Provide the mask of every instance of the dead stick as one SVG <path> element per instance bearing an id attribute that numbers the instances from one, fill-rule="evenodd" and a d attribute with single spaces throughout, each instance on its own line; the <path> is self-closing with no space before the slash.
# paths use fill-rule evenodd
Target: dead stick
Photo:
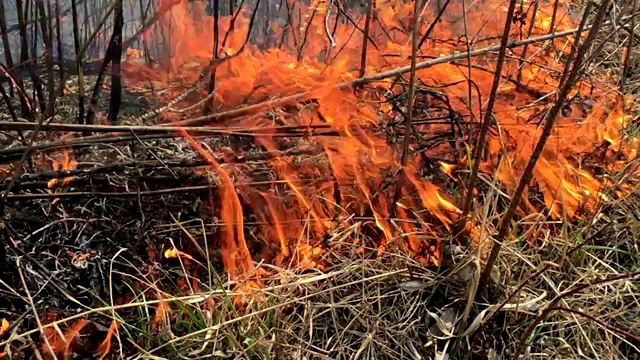
<path id="1" fill-rule="evenodd" d="M 555 309 L 558 302 L 563 299 L 583 291 L 584 290 L 595 286 L 609 283 L 621 280 L 633 279 L 640 276 L 640 271 L 636 271 L 630 273 L 608 277 L 603 279 L 592 281 L 588 283 L 577 285 L 570 289 L 560 294 L 550 301 L 549 305 L 537 316 L 533 324 L 528 327 L 523 337 L 522 337 L 516 350 L 514 358 L 518 359 L 522 349 L 538 324 L 547 317 L 549 313 Z"/>
<path id="2" fill-rule="evenodd" d="M 631 340 L 640 346 L 640 336 L 634 334 L 628 331 L 618 327 L 599 319 L 592 315 L 580 310 L 565 307 L 557 306 L 547 308 L 548 312 L 561 311 L 569 312 L 586 318 L 596 323 L 602 327 L 623 337 Z"/>
<path id="3" fill-rule="evenodd" d="M 92 137 L 94 136 L 80 138 L 75 140 L 51 142 L 34 145 L 30 147 L 20 147 L 5 149 L 0 149 L 0 163 L 10 162 L 17 159 L 22 156 L 23 152 L 28 150 L 30 155 L 38 151 L 52 150 L 72 147 L 73 149 L 113 143 L 119 143 L 144 140 L 148 141 L 169 138 L 182 137 L 182 134 L 174 133 L 169 134 L 161 134 L 143 135 L 139 136 L 133 135 L 108 136 Z"/>
<path id="4" fill-rule="evenodd" d="M 370 22 L 373 10 L 373 0 L 369 0 L 367 5 L 367 9 L 364 28 L 364 32 L 360 66 L 359 77 L 364 77 L 366 69 L 367 57 L 368 41 L 370 29 Z"/>
<path id="5" fill-rule="evenodd" d="M 624 94 L 625 92 L 626 79 L 628 75 L 629 69 L 629 63 L 632 51 L 634 46 L 635 36 L 635 32 L 631 31 L 628 38 L 628 43 L 623 59 L 623 67 L 622 74 L 620 78 L 620 92 Z M 637 0 L 633 0 L 632 9 L 631 13 L 635 12 L 637 8 Z M 634 16 L 631 21 L 631 29 L 635 30 L 635 26 L 636 22 Z"/>
<path id="6" fill-rule="evenodd" d="M 117 125 L 112 126 L 108 125 L 88 125 L 74 124 L 51 123 L 44 124 L 39 128 L 43 131 L 85 132 L 122 133 L 151 134 L 164 134 L 184 131 L 186 127 L 180 126 L 139 126 Z M 264 127 L 247 128 L 197 127 L 190 127 L 186 130 L 191 134 L 222 135 L 238 135 L 259 133 L 261 135 L 279 133 L 289 131 L 310 131 L 318 129 L 329 129 L 332 127 L 328 124 L 309 124 L 311 125 Z M 38 126 L 36 123 L 0 121 L 0 130 L 35 130 Z"/>

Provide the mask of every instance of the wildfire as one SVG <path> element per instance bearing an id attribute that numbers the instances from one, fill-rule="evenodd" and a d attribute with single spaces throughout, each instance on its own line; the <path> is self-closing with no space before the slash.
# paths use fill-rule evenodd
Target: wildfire
<path id="1" fill-rule="evenodd" d="M 312 139 L 325 151 L 322 157 L 294 160 L 279 158 L 271 163 L 293 197 L 284 197 L 281 185 L 265 189 L 253 189 L 237 185 L 235 180 L 249 177 L 237 166 L 218 163 L 213 152 L 183 131 L 192 146 L 208 161 L 221 192 L 217 204 L 224 229 L 217 235 L 226 269 L 234 280 L 255 273 L 245 234 L 243 212 L 248 208 L 262 224 L 259 236 L 279 249 L 276 261 L 281 263 L 298 253 L 300 266 L 321 266 L 324 253 L 322 239 L 353 213 L 370 219 L 379 232 L 376 240 L 381 251 L 388 244 L 402 238 L 411 252 L 431 263 L 439 263 L 440 245 L 415 234 L 428 232 L 438 238 L 435 228 L 449 229 L 461 213 L 456 200 L 444 191 L 444 185 L 473 162 L 461 149 L 470 148 L 493 78 L 494 56 L 472 57 L 472 64 L 444 62 L 417 71 L 419 87 L 416 101 L 422 104 L 416 116 L 417 143 L 409 149 L 416 155 L 407 167 L 400 164 L 401 148 L 380 130 L 394 117 L 402 120 L 407 99 L 400 100 L 405 92 L 405 80 L 398 76 L 376 82 L 373 87 L 360 91 L 337 84 L 356 79 L 362 62 L 363 34 L 335 10 L 333 2 L 317 1 L 305 12 L 301 12 L 288 27 L 276 21 L 268 25 L 268 39 L 278 39 L 277 46 L 265 48 L 246 40 L 252 20 L 252 9 L 244 9 L 240 16 L 221 16 L 219 26 L 224 38 L 220 53 L 231 58 L 216 68 L 215 112 L 307 92 L 303 104 L 277 104 L 288 109 L 283 115 L 277 108 L 268 114 L 257 113 L 215 125 L 233 128 L 265 129 L 255 140 L 257 146 L 268 151 L 286 150 L 295 143 L 278 135 L 278 128 L 326 125 L 339 136 L 317 136 Z M 571 217 L 609 197 L 601 191 L 610 184 L 594 175 L 593 167 L 579 160 L 605 142 L 608 151 L 617 152 L 634 159 L 639 143 L 625 138 L 623 131 L 630 121 L 621 105 L 609 110 L 618 100 L 606 87 L 583 82 L 575 87 L 572 96 L 583 101 L 569 104 L 534 171 L 534 184 L 544 197 L 543 202 L 555 218 Z M 542 131 L 537 123 L 550 104 L 546 96 L 556 91 L 564 64 L 558 59 L 569 52 L 570 37 L 529 44 L 525 61 L 521 62 L 522 47 L 509 50 L 505 78 L 518 79 L 519 83 L 505 81 L 499 92 L 495 109 L 496 129 L 490 133 L 481 171 L 496 176 L 511 196 Z M 195 61 L 203 69 L 212 55 L 213 19 L 204 15 L 203 4 L 184 0 L 172 9 L 159 24 L 144 35 L 148 40 L 171 28 L 170 73 L 144 71 L 141 64 L 124 64 L 158 80 L 174 77 L 195 81 L 199 75 L 191 70 Z M 376 1 L 369 37 L 365 74 L 376 74 L 407 65 L 410 52 L 413 3 L 398 1 Z M 453 2 L 420 50 L 420 59 L 432 59 L 466 52 L 467 41 L 462 41 L 462 3 Z M 473 48 L 492 45 L 504 26 L 505 8 L 494 1 L 476 1 L 467 10 L 468 32 Z M 569 12 L 561 6 L 554 18 L 552 5 L 540 4 L 531 31 L 532 37 L 576 27 Z M 423 139 L 451 132 L 455 124 L 431 121 L 441 115 L 443 107 L 459 117 L 458 123 L 468 134 L 453 131 L 455 138 L 426 147 L 419 145 Z M 420 33 L 425 33 L 439 11 L 431 3 L 421 12 Z M 436 158 L 445 179 L 426 177 L 420 163 Z M 513 37 L 526 36 L 532 15 L 530 10 L 520 26 L 513 26 Z M 541 212 L 539 203 L 526 197 L 523 207 L 528 211 Z M 621 163 L 601 164 L 608 172 L 621 168 Z M 354 15 L 358 28 L 362 29 L 364 17 Z M 469 98 L 469 75 L 476 87 Z M 178 252 L 164 254 L 168 257 L 186 257 Z M 285 6 L 274 6 L 272 11 L 283 13 Z M 593 105 L 586 111 L 586 101 Z M 327 40 L 328 28 L 332 41 Z"/>

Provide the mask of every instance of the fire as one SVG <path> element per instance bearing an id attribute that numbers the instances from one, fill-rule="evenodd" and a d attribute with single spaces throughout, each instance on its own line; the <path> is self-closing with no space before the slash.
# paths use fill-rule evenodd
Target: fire
<path id="1" fill-rule="evenodd" d="M 322 156 L 301 159 L 277 158 L 271 163 L 282 183 L 260 190 L 238 185 L 250 177 L 239 166 L 218 163 L 212 151 L 184 132 L 184 136 L 210 164 L 209 170 L 221 190 L 214 204 L 219 210 L 224 229 L 216 235 L 222 249 L 224 266 L 233 279 L 256 274 L 245 236 L 244 211 L 249 208 L 262 225 L 258 237 L 277 246 L 276 262 L 285 263 L 295 257 L 299 266 L 321 266 L 325 251 L 322 241 L 352 214 L 370 218 L 378 232 L 376 240 L 382 252 L 387 244 L 405 239 L 408 250 L 428 262 L 438 263 L 440 245 L 415 234 L 426 233 L 437 239 L 437 229 L 449 229 L 461 213 L 457 199 L 445 192 L 443 184 L 465 172 L 470 158 L 459 149 L 471 148 L 481 109 L 493 81 L 494 56 L 474 57 L 469 68 L 464 61 L 443 63 L 417 71 L 418 81 L 417 139 L 411 147 L 412 159 L 407 167 L 400 164 L 401 148 L 380 131 L 389 117 L 402 119 L 407 99 L 393 103 L 405 93 L 404 79 L 398 77 L 385 79 L 359 90 L 337 85 L 357 78 L 362 58 L 363 34 L 336 11 L 337 2 L 315 1 L 309 9 L 293 16 L 294 25 L 284 26 L 276 20 L 268 26 L 268 39 L 277 39 L 278 46 L 261 47 L 247 40 L 247 32 L 252 21 L 252 9 L 246 9 L 238 16 L 222 16 L 219 20 L 222 56 L 231 57 L 216 68 L 215 111 L 219 112 L 282 97 L 307 93 L 301 104 L 283 103 L 268 114 L 257 113 L 215 124 L 230 128 L 263 129 L 255 139 L 256 145 L 268 151 L 285 150 L 303 141 L 312 141 L 324 150 Z M 619 100 L 604 86 L 580 82 L 570 96 L 593 104 L 587 112 L 583 103 L 569 104 L 535 169 L 532 185 L 543 194 L 543 203 L 555 218 L 572 217 L 608 198 L 602 191 L 609 185 L 580 160 L 606 141 L 609 151 L 619 152 L 629 158 L 635 158 L 639 141 L 626 139 L 623 131 L 630 121 L 621 105 L 609 110 Z M 511 48 L 505 70 L 509 79 L 521 79 L 521 84 L 503 81 L 495 108 L 496 125 L 490 134 L 481 170 L 496 177 L 511 195 L 542 131 L 537 122 L 553 100 L 563 66 L 558 57 L 569 52 L 570 37 L 528 45 L 527 60 L 519 64 L 522 48 Z M 124 63 L 132 82 L 136 73 L 160 82 L 176 77 L 195 83 L 199 74 L 192 69 L 194 63 L 203 69 L 212 57 L 213 18 L 205 16 L 202 3 L 182 0 L 161 20 L 166 26 L 152 27 L 144 37 L 150 40 L 171 28 L 169 72 L 155 71 L 134 63 Z M 369 37 L 365 74 L 376 74 L 409 64 L 413 4 L 406 1 L 376 1 Z M 434 59 L 468 51 L 463 40 L 462 3 L 453 1 L 429 38 L 420 49 L 420 59 Z M 467 19 L 473 48 L 492 45 L 504 24 L 504 6 L 492 1 L 477 1 L 469 6 Z M 552 5 L 541 4 L 532 29 L 532 37 L 577 27 L 568 11 L 561 6 L 552 25 Z M 441 115 L 444 107 L 457 115 L 464 132 L 454 132 L 454 138 L 429 147 L 421 147 L 422 140 L 451 132 L 452 124 L 429 121 Z M 279 127 L 307 128 L 325 124 L 334 134 L 301 140 L 279 136 Z M 418 164 L 431 158 L 438 159 L 445 180 L 428 179 Z M 423 35 L 439 11 L 429 3 L 418 26 Z M 532 13 L 527 11 L 526 25 L 513 27 L 514 39 L 527 33 Z M 522 207 L 528 211 L 541 212 L 540 203 L 527 197 Z M 608 172 L 621 168 L 621 163 L 601 164 Z M 358 27 L 362 28 L 364 16 L 354 14 Z M 469 100 L 469 72 L 475 87 Z M 402 122 L 395 130 L 408 134 Z M 561 54 L 552 52 L 551 42 Z M 332 41 L 325 34 L 329 27 Z M 274 10 L 285 12 L 282 5 Z M 226 31 L 233 21 L 233 31 Z M 452 148 L 460 154 L 452 156 Z"/>
<path id="2" fill-rule="evenodd" d="M 67 171 L 76 169 L 77 165 L 75 158 L 71 149 L 65 149 L 52 158 L 52 162 L 53 170 L 57 172 L 63 171 Z M 68 185 L 73 179 L 73 177 L 64 177 L 61 182 L 56 178 L 51 179 L 48 183 L 49 189 L 53 189 L 57 187 L 63 187 Z"/>

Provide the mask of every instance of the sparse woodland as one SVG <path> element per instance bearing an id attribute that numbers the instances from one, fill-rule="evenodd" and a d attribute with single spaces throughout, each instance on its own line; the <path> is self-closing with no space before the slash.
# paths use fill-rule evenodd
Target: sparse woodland
<path id="1" fill-rule="evenodd" d="M 638 191 L 640 138 L 637 95 L 640 91 L 640 5 L 638 1 L 480 0 L 4 0 L 0 10 L 0 359 L 202 359 L 636 359 L 640 353 L 640 196 Z"/>

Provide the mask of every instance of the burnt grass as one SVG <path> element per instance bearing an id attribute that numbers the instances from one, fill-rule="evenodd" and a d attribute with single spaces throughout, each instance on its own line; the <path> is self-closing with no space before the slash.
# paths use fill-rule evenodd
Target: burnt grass
<path id="1" fill-rule="evenodd" d="M 19 333 L 39 328 L 33 311 L 43 318 L 61 319 L 95 308 L 128 303 L 144 294 L 150 299 L 156 299 L 156 288 L 175 297 L 190 294 L 190 284 L 184 282 L 183 265 L 191 277 L 205 283 L 207 273 L 192 262 L 203 264 L 220 277 L 219 288 L 226 279 L 220 244 L 225 231 L 219 226 L 204 226 L 219 223 L 221 196 L 204 166 L 178 166 L 138 167 L 132 162 L 167 161 L 178 159 L 197 161 L 199 157 L 186 140 L 176 137 L 92 146 L 75 150 L 74 154 L 81 168 L 131 162 L 125 168 L 93 174 L 77 174 L 67 185 L 51 190 L 46 185 L 50 177 L 21 178 L 13 185 L 12 194 L 40 194 L 30 198 L 8 197 L 4 214 L 4 225 L 12 243 L 5 245 L 7 255 L 1 264 L 0 317 L 19 327 Z M 273 191 L 284 208 L 298 206 L 287 184 L 268 184 L 274 177 L 273 167 L 266 161 L 255 160 L 243 163 L 252 175 L 251 181 L 266 183 L 238 190 L 244 213 L 246 239 L 254 262 L 276 263 L 280 254 L 279 243 L 253 225 L 262 221 L 248 204 L 250 197 L 255 205 L 255 190 Z M 83 341 L 75 340 L 68 349 L 79 358 L 93 356 L 104 339 L 111 322 L 107 310 L 88 315 L 91 321 L 81 332 Z M 420 165 L 422 174 L 459 203 L 460 184 L 467 175 L 457 174 L 461 180 L 453 180 L 441 171 L 436 156 L 425 156 Z M 226 153 L 255 155 L 265 151 L 251 139 L 235 137 L 197 138 L 222 157 Z M 506 328 L 510 320 L 500 313 L 485 329 L 477 355 L 486 359 L 489 349 L 503 347 L 513 339 Z M 132 124 L 136 118 L 158 104 L 150 95 L 126 91 L 123 97 L 122 122 Z M 417 301 L 432 309 L 440 309 L 464 296 L 464 289 L 452 292 L 443 287 L 422 294 Z M 39 332 L 33 332 L 28 341 L 11 343 L 14 358 L 31 358 L 35 356 L 33 344 L 43 351 L 45 345 Z M 73 123 L 77 106 L 73 93 L 61 98 L 55 122 Z M 375 249 L 382 232 L 368 219 L 359 230 L 366 247 Z M 315 321 L 326 324 L 316 329 L 324 337 L 331 337 L 333 317 L 350 317 L 348 310 L 339 309 L 337 313 L 320 315 Z M 415 139 L 424 153 L 443 144 L 452 134 L 439 134 L 439 139 Z M 137 324 L 141 313 L 133 307 L 117 310 L 124 323 Z M 388 133 L 396 124 L 388 118 L 376 132 L 389 134 L 389 142 L 400 146 L 397 133 Z M 32 173 L 51 171 L 51 161 L 34 155 Z M 147 336 L 162 344 L 162 332 L 141 332 L 131 340 L 144 345 Z M 322 149 L 312 144 L 310 153 L 286 157 L 293 164 L 303 157 L 322 157 Z M 281 315 L 285 318 L 305 312 L 304 305 L 299 303 L 284 307 Z M 282 148 L 293 149 L 304 147 L 304 138 L 282 139 Z M 310 234 L 316 247 L 330 247 L 327 241 L 333 234 Z M 621 254 L 618 263 L 629 269 L 637 268 L 638 258 Z M 451 235 L 436 219 L 425 215 L 425 221 L 435 227 L 445 240 Z M 164 252 L 174 247 L 194 257 L 190 259 L 167 258 Z M 328 273 L 344 264 L 329 258 L 318 259 Z M 497 303 L 505 294 L 506 288 L 492 286 L 490 301 Z M 453 270 L 453 264 L 445 259 L 442 267 L 431 269 L 445 277 Z M 391 194 L 396 181 L 391 170 L 388 181 L 378 192 Z M 431 103 L 417 101 L 417 114 L 438 107 L 433 99 Z M 619 206 L 611 205 L 608 221 L 619 224 Z M 394 300 L 374 303 L 375 311 L 395 306 Z M 543 197 L 533 189 L 529 194 L 531 202 L 541 206 Z M 132 355 L 139 351 L 135 347 L 127 346 L 111 352 Z M 2 140 L 4 147 L 14 146 L 20 141 L 7 134 Z M 595 246 L 612 233 L 603 230 L 594 241 Z M 363 218 L 373 218 L 370 209 L 360 213 L 353 208 L 353 213 Z M 441 153 L 443 159 L 454 150 L 445 146 Z M 35 311 L 25 299 L 27 291 L 33 299 Z M 128 193 L 120 196 L 101 196 L 94 193 Z M 371 250 L 364 257 L 375 260 L 376 252 Z M 135 274 L 144 274 L 145 280 L 133 281 Z M 192 188 L 192 190 L 162 192 L 167 189 Z M 203 237 L 209 245 L 205 254 L 202 249 Z M 634 248 L 620 249 L 623 254 L 635 252 Z M 555 254 L 551 251 L 541 257 L 553 259 Z M 507 206 L 506 200 L 499 200 L 499 209 Z M 54 138 L 52 134 L 43 134 L 41 140 Z M 175 333 L 191 331 L 177 326 Z M 295 109 L 282 109 L 294 117 Z M 488 190 L 487 185 L 479 184 L 481 192 Z M 63 325 L 63 330 L 74 325 L 72 321 Z M 153 318 L 156 307 L 147 308 Z M 3 333 L 0 340 L 7 340 L 9 333 Z M 65 193 L 85 193 L 66 197 Z M 59 193 L 60 198 L 44 194 Z M 635 221 L 640 221 L 635 209 Z M 2 191 L 8 186 L 4 180 Z M 535 241 L 523 247 L 536 245 Z M 429 342 L 426 336 L 420 341 Z M 422 326 L 427 329 L 428 320 Z"/>

